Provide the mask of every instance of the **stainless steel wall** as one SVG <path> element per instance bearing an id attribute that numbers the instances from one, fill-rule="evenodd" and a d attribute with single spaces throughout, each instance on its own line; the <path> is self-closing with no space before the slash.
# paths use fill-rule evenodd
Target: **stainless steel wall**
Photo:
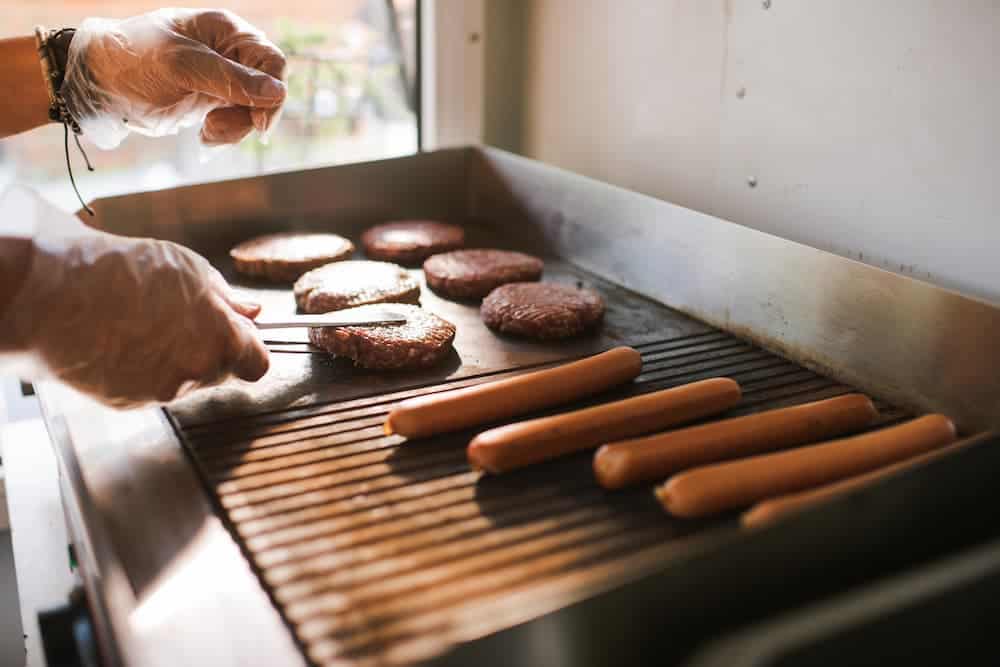
<path id="1" fill-rule="evenodd" d="M 501 4 L 500 19 L 487 26 L 486 106 L 509 97 L 511 71 L 517 71 L 521 82 L 516 141 L 510 137 L 510 122 L 486 123 L 487 141 L 553 164 L 872 264 L 994 300 L 1000 300 L 1000 263 L 993 258 L 1000 243 L 1000 189 L 995 185 L 1000 166 L 1000 89 L 998 85 L 1000 4 L 990 0 L 883 0 L 489 0 Z"/>

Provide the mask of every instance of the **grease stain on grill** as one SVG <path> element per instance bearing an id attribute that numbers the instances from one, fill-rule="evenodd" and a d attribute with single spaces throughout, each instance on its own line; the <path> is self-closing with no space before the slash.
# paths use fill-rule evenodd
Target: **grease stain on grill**
<path id="1" fill-rule="evenodd" d="M 516 614 L 489 612 L 507 608 L 509 601 L 558 589 L 571 600 L 573 591 L 595 591 L 628 577 L 635 559 L 682 548 L 684 539 L 712 526 L 733 522 L 731 517 L 693 523 L 664 516 L 646 486 L 610 493 L 593 482 L 589 451 L 507 475 L 481 478 L 467 468 L 464 445 L 482 428 L 413 442 L 382 433 L 381 424 L 393 405 L 406 398 L 484 382 L 517 371 L 513 369 L 357 399 L 300 405 L 292 408 L 178 428 L 221 513 L 310 660 L 316 664 L 345 664 L 434 655 L 455 641 L 500 630 L 520 621 Z M 577 408 L 719 376 L 735 378 L 744 389 L 744 400 L 726 417 L 841 395 L 852 389 L 722 332 L 707 331 L 638 343 L 644 364 L 642 374 L 629 386 L 539 415 Z M 905 413 L 879 402 L 882 426 L 904 419 Z"/>

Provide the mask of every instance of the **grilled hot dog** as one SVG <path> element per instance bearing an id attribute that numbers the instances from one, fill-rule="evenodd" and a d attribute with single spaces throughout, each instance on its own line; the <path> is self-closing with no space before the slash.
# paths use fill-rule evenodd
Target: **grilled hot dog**
<path id="1" fill-rule="evenodd" d="M 915 419 L 903 424 L 848 438 L 777 453 L 760 455 L 735 461 L 698 467 L 676 475 L 656 490 L 656 495 L 666 510 L 679 517 L 700 517 L 750 505 L 763 499 L 795 492 L 866 472 L 934 449 L 952 442 L 955 438 L 955 426 L 946 416 L 934 414 Z"/>
<path id="2" fill-rule="evenodd" d="M 530 420 L 488 430 L 473 439 L 468 446 L 468 459 L 473 468 L 493 473 L 500 473 L 544 461 L 573 452 L 595 447 L 603 442 L 666 428 L 724 411 L 739 401 L 741 394 L 738 383 L 728 378 L 715 378 L 607 404 L 549 417 Z"/>
<path id="3" fill-rule="evenodd" d="M 391 411 L 385 424 L 386 434 L 397 434 L 412 438 L 424 437 L 497 421 L 592 395 L 633 379 L 641 373 L 642 363 L 640 355 L 634 348 L 619 347 L 588 358 L 510 378 L 433 395 L 406 400 Z"/>
<path id="4" fill-rule="evenodd" d="M 781 496 L 759 502 L 741 516 L 741 523 L 748 528 L 769 523 L 781 517 L 821 502 L 827 499 L 867 485 L 905 469 L 911 468 L 946 455 L 967 445 L 967 440 L 916 456 L 877 470 L 805 491 Z"/>
<path id="5" fill-rule="evenodd" d="M 595 454 L 593 465 L 596 479 L 604 488 L 617 489 L 644 481 L 664 479 L 670 475 L 694 466 L 771 451 L 827 439 L 864 428 L 873 422 L 878 414 L 870 399 L 862 394 L 851 394 L 797 406 L 760 413 L 604 445 Z"/>

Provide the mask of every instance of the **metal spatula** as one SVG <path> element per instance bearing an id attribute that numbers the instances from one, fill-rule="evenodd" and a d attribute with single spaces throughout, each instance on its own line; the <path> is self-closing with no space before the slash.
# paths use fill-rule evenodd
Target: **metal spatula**
<path id="1" fill-rule="evenodd" d="M 313 328 L 351 326 L 369 326 L 389 324 L 399 324 L 407 322 L 406 316 L 388 308 L 386 309 L 368 309 L 364 314 L 332 312 L 327 314 L 313 315 L 293 315 L 274 320 L 263 319 L 255 322 L 258 329 Z"/>

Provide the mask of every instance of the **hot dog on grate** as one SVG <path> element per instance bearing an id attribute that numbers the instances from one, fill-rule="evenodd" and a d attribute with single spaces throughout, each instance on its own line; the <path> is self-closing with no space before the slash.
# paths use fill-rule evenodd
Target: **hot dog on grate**
<path id="1" fill-rule="evenodd" d="M 493 473 L 501 473 L 575 452 L 595 447 L 607 441 L 664 429 L 724 411 L 738 402 L 741 396 L 739 385 L 729 378 L 714 378 L 598 406 L 495 428 L 480 434 L 469 443 L 468 458 L 473 468 Z"/>
<path id="2" fill-rule="evenodd" d="M 656 490 L 656 495 L 666 510 L 679 517 L 701 517 L 747 506 L 764 499 L 807 489 L 866 472 L 937 448 L 952 442 L 956 436 L 954 424 L 946 416 L 934 414 L 918 418 L 899 425 L 852 437 L 777 453 L 760 455 L 730 462 L 702 466 L 677 474 Z"/>

